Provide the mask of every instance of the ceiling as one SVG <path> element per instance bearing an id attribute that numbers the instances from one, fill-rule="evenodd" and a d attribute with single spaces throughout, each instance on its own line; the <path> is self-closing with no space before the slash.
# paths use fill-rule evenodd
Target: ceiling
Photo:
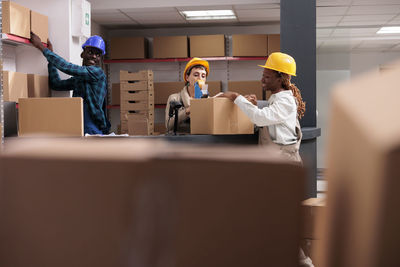
<path id="1" fill-rule="evenodd" d="M 161 0 L 134 1 L 130 0 L 88 0 L 91 4 L 93 21 L 108 28 L 136 28 L 163 27 L 184 27 L 202 25 L 210 26 L 275 24 L 279 24 L 280 16 L 280 0 L 205 0 L 198 2 L 183 0 L 171 0 L 167 1 Z M 361 51 L 400 52 L 400 34 L 375 34 L 381 26 L 400 26 L 400 0 L 316 0 L 317 8 L 316 13 L 317 50 L 319 52 L 341 52 L 346 51 L 356 52 Z M 238 19 L 227 21 L 218 21 L 192 22 L 186 21 L 179 11 L 186 10 L 203 10 L 206 9 L 233 9 Z"/>

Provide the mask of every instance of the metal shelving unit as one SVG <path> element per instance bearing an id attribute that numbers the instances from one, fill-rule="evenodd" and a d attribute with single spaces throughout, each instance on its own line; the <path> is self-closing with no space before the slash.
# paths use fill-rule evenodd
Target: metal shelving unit
<path id="1" fill-rule="evenodd" d="M 104 60 L 105 65 L 106 64 L 121 63 L 149 63 L 168 62 L 186 62 L 190 60 L 192 58 L 175 58 L 159 59 L 151 58 L 149 59 L 108 59 Z M 246 61 L 261 60 L 265 60 L 268 58 L 266 57 L 202 57 L 202 59 L 209 61 Z"/>

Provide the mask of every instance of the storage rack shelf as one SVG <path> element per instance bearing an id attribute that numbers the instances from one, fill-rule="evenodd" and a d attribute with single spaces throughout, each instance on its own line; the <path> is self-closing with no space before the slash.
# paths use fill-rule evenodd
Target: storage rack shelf
<path id="1" fill-rule="evenodd" d="M 176 58 L 158 59 L 152 58 L 150 59 L 108 59 L 104 60 L 104 63 L 108 64 L 117 63 L 148 63 L 167 62 L 185 62 L 190 60 L 192 58 Z M 268 58 L 266 57 L 203 57 L 202 59 L 209 61 L 244 61 L 261 60 L 265 60 Z"/>
<path id="2" fill-rule="evenodd" d="M 1 36 L 2 42 L 5 43 L 13 45 L 32 45 L 29 39 L 11 34 L 6 33 L 2 33 Z M 46 47 L 47 47 L 47 44 L 45 43 L 42 44 Z"/>

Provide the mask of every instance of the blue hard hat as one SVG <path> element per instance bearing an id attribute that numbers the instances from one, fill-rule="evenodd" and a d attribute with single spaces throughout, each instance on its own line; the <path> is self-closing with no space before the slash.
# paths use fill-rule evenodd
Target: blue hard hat
<path id="1" fill-rule="evenodd" d="M 87 39 L 85 43 L 82 46 L 83 50 L 86 46 L 94 47 L 97 48 L 101 50 L 103 55 L 105 55 L 105 43 L 101 36 L 94 35 Z"/>

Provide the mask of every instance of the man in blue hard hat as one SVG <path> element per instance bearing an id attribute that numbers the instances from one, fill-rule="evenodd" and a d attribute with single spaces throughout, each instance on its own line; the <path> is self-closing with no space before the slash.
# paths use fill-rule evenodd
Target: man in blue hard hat
<path id="1" fill-rule="evenodd" d="M 53 52 L 53 48 L 51 43 L 48 39 L 48 48 L 45 47 L 38 36 L 31 32 L 31 43 L 42 52 L 48 62 L 49 83 L 51 90 L 64 91 L 73 90 L 73 97 L 83 97 L 84 121 L 84 132 L 88 134 L 108 134 L 110 126 L 110 124 L 106 117 L 104 108 L 103 107 L 107 91 L 107 82 L 105 74 L 100 66 L 105 52 L 105 44 L 102 38 L 96 35 L 89 38 L 82 46 L 83 50 L 81 54 L 82 62 L 82 66 L 73 64 L 67 61 Z M 65 80 L 61 80 L 59 75 L 57 69 L 73 77 Z"/>

